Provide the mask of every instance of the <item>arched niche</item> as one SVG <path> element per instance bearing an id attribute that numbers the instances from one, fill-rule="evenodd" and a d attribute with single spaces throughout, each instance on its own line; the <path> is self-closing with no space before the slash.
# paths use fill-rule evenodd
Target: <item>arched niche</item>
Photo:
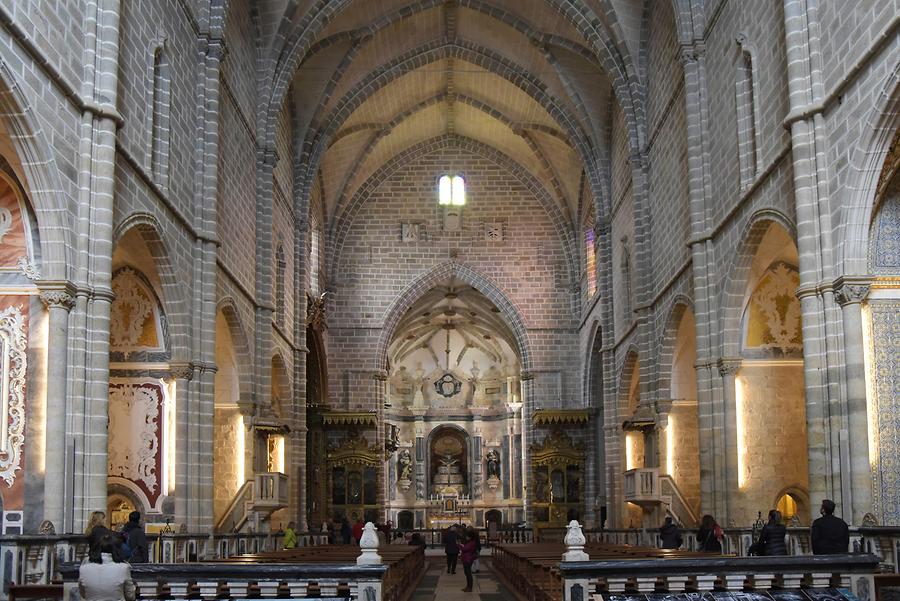
<path id="1" fill-rule="evenodd" d="M 236 313 L 230 303 L 220 307 L 216 314 L 216 335 L 215 358 L 217 369 L 215 376 L 215 398 L 213 424 L 214 454 L 213 458 L 214 506 L 214 519 L 217 524 L 247 478 L 245 467 L 247 451 L 244 415 L 241 409 L 241 374 L 239 370 L 238 356 L 245 356 L 238 351 L 235 335 L 240 336 L 241 329 Z"/>
<path id="2" fill-rule="evenodd" d="M 799 286 L 798 253 L 794 238 L 781 224 L 770 220 L 762 220 L 755 224 L 751 236 L 756 242 L 743 285 L 741 304 L 740 366 L 734 377 L 735 423 L 737 454 L 737 491 L 738 507 L 729 508 L 729 519 L 737 523 L 752 523 L 760 509 L 769 507 L 783 489 L 790 486 L 808 495 L 808 466 L 803 357 L 802 314 L 796 291 Z M 797 506 L 802 523 L 809 523 L 809 507 Z"/>

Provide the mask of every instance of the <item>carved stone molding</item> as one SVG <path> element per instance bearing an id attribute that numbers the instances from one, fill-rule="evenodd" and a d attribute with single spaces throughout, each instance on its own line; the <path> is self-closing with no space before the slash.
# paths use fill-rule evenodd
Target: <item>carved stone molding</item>
<path id="1" fill-rule="evenodd" d="M 75 298 L 70 294 L 63 290 L 47 290 L 40 293 L 40 299 L 47 309 L 56 307 L 65 309 L 67 311 L 71 310 L 75 303 Z"/>
<path id="2" fill-rule="evenodd" d="M 194 371 L 194 364 L 189 362 L 187 363 L 174 363 L 170 364 L 170 372 L 175 379 L 187 380 L 189 381 L 193 379 Z"/>
<path id="3" fill-rule="evenodd" d="M 867 296 L 871 288 L 870 284 L 866 283 L 843 283 L 835 289 L 834 296 L 837 303 L 842 306 L 857 303 L 861 303 Z"/>
<path id="4" fill-rule="evenodd" d="M 734 376 L 740 368 L 742 364 L 742 359 L 738 358 L 721 358 L 717 363 L 717 367 L 721 376 L 724 377 L 729 376 Z"/>
<path id="5" fill-rule="evenodd" d="M 12 306 L 4 309 L 0 314 L 0 333 L 3 339 L 2 349 L 3 361 L 2 377 L 6 384 L 8 395 L 0 413 L 5 426 L 0 432 L 0 476 L 10 488 L 15 480 L 17 471 L 21 470 L 22 450 L 25 439 L 25 399 L 27 338 L 25 317 L 18 307 Z"/>
<path id="6" fill-rule="evenodd" d="M 327 291 L 316 297 L 308 296 L 307 301 L 307 314 L 306 323 L 315 330 L 321 332 L 327 328 L 327 320 L 325 300 L 328 293 Z"/>

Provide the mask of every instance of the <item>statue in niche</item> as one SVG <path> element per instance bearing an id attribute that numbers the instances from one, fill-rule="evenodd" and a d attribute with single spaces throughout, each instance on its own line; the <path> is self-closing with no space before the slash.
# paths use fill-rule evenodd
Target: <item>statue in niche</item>
<path id="1" fill-rule="evenodd" d="M 412 459 L 409 450 L 403 449 L 398 456 L 399 474 L 399 480 L 403 481 L 404 479 L 407 483 L 411 480 L 412 464 Z"/>
<path id="2" fill-rule="evenodd" d="M 425 372 L 421 362 L 417 362 L 414 374 L 413 385 L 413 407 L 422 407 L 424 404 L 423 388 L 425 377 Z"/>
<path id="3" fill-rule="evenodd" d="M 492 477 L 496 478 L 500 478 L 500 458 L 499 454 L 495 449 L 491 449 L 486 455 L 487 469 L 487 474 L 488 478 Z"/>

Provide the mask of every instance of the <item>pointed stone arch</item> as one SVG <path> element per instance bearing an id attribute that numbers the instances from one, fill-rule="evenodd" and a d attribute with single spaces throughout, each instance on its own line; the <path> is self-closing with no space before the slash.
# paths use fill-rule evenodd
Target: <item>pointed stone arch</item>
<path id="1" fill-rule="evenodd" d="M 486 296 L 498 309 L 514 335 L 523 371 L 529 371 L 532 366 L 531 353 L 526 324 L 521 312 L 502 289 L 488 277 L 471 267 L 454 261 L 448 261 L 435 266 L 405 287 L 386 313 L 377 347 L 376 361 L 379 369 L 388 370 L 388 349 L 398 322 L 404 314 L 416 300 L 440 282 L 451 276 L 468 284 Z"/>
<path id="2" fill-rule="evenodd" d="M 68 218 L 68 199 L 63 189 L 55 159 L 49 149 L 54 148 L 47 140 L 40 126 L 35 120 L 37 112 L 33 110 L 11 70 L 5 62 L 0 61 L 0 122 L 8 133 L 22 169 L 20 174 L 28 199 L 35 214 L 40 233 L 41 253 L 41 273 L 44 280 L 72 280 L 74 275 L 74 265 L 69 256 L 72 245 L 72 228 Z"/>
<path id="3" fill-rule="evenodd" d="M 185 298 L 183 282 L 179 280 L 170 249 L 171 245 L 166 241 L 162 227 L 154 215 L 144 212 L 138 212 L 128 216 L 119 223 L 114 232 L 113 239 L 113 249 L 115 249 L 124 236 L 133 230 L 137 231 L 149 251 L 161 283 L 161 301 L 170 327 L 171 339 L 171 350 L 173 361 L 186 360 L 191 351 L 190 344 L 188 300 Z"/>
<path id="4" fill-rule="evenodd" d="M 846 201 L 842 203 L 842 234 L 836 237 L 838 248 L 838 262 L 836 273 L 846 275 L 867 275 L 870 225 L 877 210 L 875 205 L 880 176 L 890 147 L 900 126 L 900 62 L 887 77 L 865 125 L 859 143 L 853 151 L 846 189 Z"/>
<path id="5" fill-rule="evenodd" d="M 678 330 L 687 311 L 693 312 L 693 301 L 685 295 L 678 294 L 670 304 L 670 308 L 668 312 L 669 317 L 667 321 L 659 354 L 657 379 L 658 387 L 657 399 L 671 399 L 671 378 L 677 341 Z"/>
<path id="6" fill-rule="evenodd" d="M 722 354 L 727 357 L 735 357 L 740 356 L 742 327 L 742 317 L 744 306 L 745 287 L 749 277 L 751 266 L 759 248 L 761 242 L 769 227 L 774 223 L 786 230 L 796 245 L 796 228 L 790 219 L 779 211 L 772 209 L 763 209 L 753 214 L 749 219 L 740 238 L 741 242 L 727 270 L 727 279 L 722 289 L 720 303 L 722 310 Z"/>
<path id="7" fill-rule="evenodd" d="M 226 322 L 236 354 L 249 358 L 252 356 L 249 340 L 234 299 L 230 297 L 224 297 L 217 302 L 217 313 L 221 313 Z M 239 376 L 239 390 L 240 404 L 249 407 L 252 403 L 253 390 L 252 383 L 252 361 L 237 362 L 236 366 Z"/>

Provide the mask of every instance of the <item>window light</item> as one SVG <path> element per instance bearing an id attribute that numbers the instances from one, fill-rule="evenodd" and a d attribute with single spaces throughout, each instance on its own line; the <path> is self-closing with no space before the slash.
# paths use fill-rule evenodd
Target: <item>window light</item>
<path id="1" fill-rule="evenodd" d="M 438 185 L 439 201 L 439 205 L 449 205 L 460 206 L 465 205 L 466 200 L 465 193 L 465 182 L 463 177 L 456 175 L 452 176 L 448 175 L 444 175 L 440 177 Z"/>

